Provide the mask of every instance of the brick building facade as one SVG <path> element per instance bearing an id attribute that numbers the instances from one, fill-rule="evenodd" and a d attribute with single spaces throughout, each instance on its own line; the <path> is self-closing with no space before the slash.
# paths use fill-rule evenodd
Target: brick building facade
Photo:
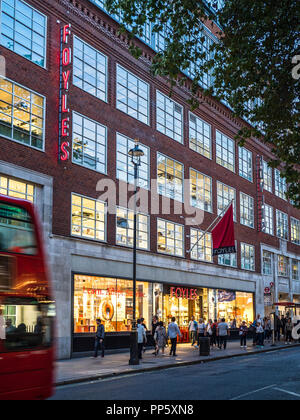
<path id="1" fill-rule="evenodd" d="M 201 97 L 199 109 L 191 111 L 188 104 L 188 86 L 175 88 L 172 98 L 168 98 L 169 88 L 164 79 L 151 77 L 148 66 L 154 53 L 152 43 L 135 40 L 143 49 L 143 56 L 137 61 L 128 51 L 128 41 L 125 35 L 117 35 L 118 23 L 101 9 L 101 1 L 49 0 L 42 2 L 34 0 L 3 0 L 1 14 L 1 42 L 0 51 L 6 62 L 6 75 L 1 79 L 0 164 L 1 194 L 22 195 L 35 203 L 44 227 L 57 305 L 57 333 L 59 358 L 69 357 L 74 352 L 91 349 L 95 317 L 103 317 L 106 323 L 108 347 L 127 346 L 132 304 L 132 205 L 129 213 L 120 205 L 119 213 L 103 215 L 106 203 L 95 203 L 101 192 L 97 187 L 99 180 L 115 180 L 119 191 L 119 179 L 132 181 L 132 169 L 124 156 L 137 137 L 147 153 L 140 174 L 148 188 L 151 180 L 158 180 L 160 205 L 164 197 L 171 198 L 171 214 L 145 214 L 139 225 L 140 249 L 138 253 L 138 316 L 143 316 L 149 325 L 155 312 L 166 322 L 175 313 L 184 332 L 191 316 L 210 318 L 221 317 L 252 320 L 256 313 L 269 314 L 273 309 L 264 303 L 264 289 L 273 283 L 273 300 L 300 302 L 300 213 L 284 197 L 285 186 L 277 171 L 258 170 L 258 162 L 268 162 L 272 156 L 267 146 L 251 138 L 242 149 L 232 140 L 240 127 L 247 122 L 235 119 L 228 108 L 212 99 Z M 232 193 L 235 200 L 235 225 L 237 256 L 211 257 L 211 240 L 209 234 L 193 256 L 188 251 L 195 242 L 196 229 L 204 232 L 230 201 Z M 175 214 L 174 209 L 183 197 L 183 180 L 189 180 L 184 192 L 193 205 L 202 211 L 203 223 L 187 226 L 185 213 Z M 65 62 L 69 75 L 69 89 L 64 91 L 60 61 L 62 46 L 71 50 L 72 63 Z M 65 161 L 59 159 L 59 138 L 70 142 Z M 190 293 L 176 294 L 177 288 L 196 292 L 198 299 L 189 299 Z M 26 197 L 25 185 L 33 187 L 34 193 Z M 266 205 L 263 218 L 260 206 L 262 194 Z M 260 175 L 265 181 L 263 192 L 259 191 Z M 208 37 L 213 40 L 215 36 L 205 29 Z M 146 187 L 146 194 L 151 202 L 150 190 Z M 194 189 L 189 190 L 189 185 L 194 183 Z M 63 94 L 66 102 L 61 105 Z"/>

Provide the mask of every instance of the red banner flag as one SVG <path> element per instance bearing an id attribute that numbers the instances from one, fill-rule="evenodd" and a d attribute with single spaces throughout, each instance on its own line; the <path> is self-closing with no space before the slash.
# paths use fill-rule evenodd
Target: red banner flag
<path id="1" fill-rule="evenodd" d="M 232 203 L 231 205 L 225 214 L 220 221 L 212 231 L 213 245 L 213 255 L 218 255 L 232 253 L 236 253 L 235 240 L 234 232 L 233 209 Z"/>

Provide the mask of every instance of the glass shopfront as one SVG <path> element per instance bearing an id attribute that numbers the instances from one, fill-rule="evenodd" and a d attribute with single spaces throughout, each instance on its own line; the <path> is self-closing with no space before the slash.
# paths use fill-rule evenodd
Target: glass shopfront
<path id="1" fill-rule="evenodd" d="M 157 283 L 142 282 L 138 281 L 136 297 L 136 318 L 144 318 L 147 329 L 151 330 L 152 318 L 154 314 L 167 325 L 174 316 L 184 336 L 184 341 L 188 341 L 188 326 L 192 316 L 198 321 L 202 318 L 206 321 L 223 318 L 229 323 L 235 319 L 238 327 L 244 319 L 248 324 L 254 320 L 254 295 L 250 293 L 236 292 L 221 290 L 173 285 L 165 285 Z M 106 332 L 116 336 L 131 331 L 131 326 L 133 315 L 133 282 L 130 280 L 82 275 L 74 275 L 74 328 L 73 333 L 78 337 L 94 334 L 96 330 L 96 319 L 100 318 L 104 324 Z"/>

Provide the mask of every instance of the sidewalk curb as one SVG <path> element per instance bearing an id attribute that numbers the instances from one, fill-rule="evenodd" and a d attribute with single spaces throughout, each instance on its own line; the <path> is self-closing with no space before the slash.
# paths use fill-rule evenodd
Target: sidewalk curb
<path id="1" fill-rule="evenodd" d="M 277 347 L 272 348 L 263 350 L 258 350 L 248 353 L 239 353 L 230 355 L 215 357 L 209 359 L 197 360 L 173 363 L 168 365 L 162 365 L 153 367 L 143 368 L 136 370 L 131 370 L 119 372 L 115 372 L 107 374 L 84 377 L 76 379 L 64 380 L 56 383 L 54 387 L 60 387 L 68 385 L 83 383 L 92 381 L 96 381 L 104 379 L 126 376 L 139 373 L 143 373 L 168 369 L 178 367 L 189 366 L 199 364 L 209 363 L 215 361 L 228 359 L 232 358 L 249 356 L 264 353 L 274 352 L 275 351 L 300 347 L 300 344 L 295 344 L 293 345 Z"/>

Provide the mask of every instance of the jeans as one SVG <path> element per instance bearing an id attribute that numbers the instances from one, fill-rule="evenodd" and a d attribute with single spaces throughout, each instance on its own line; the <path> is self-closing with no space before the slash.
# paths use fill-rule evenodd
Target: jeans
<path id="1" fill-rule="evenodd" d="M 103 339 L 101 343 L 100 341 L 101 339 L 97 337 L 96 336 L 95 342 L 94 353 L 94 357 L 98 357 L 98 351 L 100 347 L 102 353 L 102 357 L 104 357 L 104 353 L 105 349 L 104 345 L 104 341 Z"/>
<path id="2" fill-rule="evenodd" d="M 241 344 L 239 345 L 243 346 L 246 346 L 247 344 L 247 337 L 246 335 L 242 335 L 240 340 Z"/>
<path id="3" fill-rule="evenodd" d="M 227 340 L 228 336 L 227 335 L 225 336 L 219 336 L 220 340 L 220 343 L 219 348 L 222 348 L 222 344 L 224 349 L 225 350 L 227 346 Z"/>
<path id="4" fill-rule="evenodd" d="M 175 338 L 171 338 L 171 346 L 170 355 L 172 355 L 172 353 L 175 357 L 176 353 L 177 341 L 177 337 Z"/>
<path id="5" fill-rule="evenodd" d="M 257 336 L 257 343 L 259 346 L 263 346 L 264 344 L 264 333 L 258 333 Z"/>
<path id="6" fill-rule="evenodd" d="M 197 332 L 195 331 L 191 331 L 191 337 L 192 345 L 194 345 L 197 341 Z"/>
<path id="7" fill-rule="evenodd" d="M 139 359 L 142 359 L 142 354 L 144 343 L 138 343 L 138 355 Z"/>
<path id="8" fill-rule="evenodd" d="M 286 331 L 285 337 L 285 341 L 287 342 L 289 342 L 287 341 L 292 342 L 292 331 Z"/>

